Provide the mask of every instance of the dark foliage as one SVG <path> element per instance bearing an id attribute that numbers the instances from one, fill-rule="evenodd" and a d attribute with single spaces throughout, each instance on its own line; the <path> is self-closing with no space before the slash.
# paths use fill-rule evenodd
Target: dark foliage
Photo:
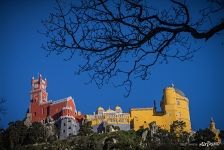
<path id="1" fill-rule="evenodd" d="M 76 136 L 70 137 L 64 140 L 52 139 L 51 141 L 47 141 L 47 137 L 45 135 L 44 129 L 42 123 L 34 123 L 29 128 L 24 125 L 22 121 L 17 121 L 9 124 L 9 127 L 5 130 L 1 130 L 0 135 L 0 150 L 16 149 L 17 150 L 40 150 L 47 149 L 52 150 L 56 149 L 79 150 L 97 150 L 101 149 L 108 150 L 112 149 L 123 150 L 145 150 L 152 149 L 159 150 L 165 149 L 169 150 L 170 149 L 174 150 L 177 149 L 193 149 L 191 150 L 207 149 L 194 143 L 186 143 L 180 140 L 182 136 L 173 136 L 172 132 L 176 131 L 178 130 L 179 135 L 183 134 L 186 132 L 181 130 L 182 122 L 178 121 L 174 122 L 171 126 L 176 128 L 171 132 L 160 128 L 156 128 L 156 132 L 150 135 L 150 127 L 145 129 L 141 129 L 137 131 L 132 130 L 126 131 L 120 131 L 101 133 L 94 133 L 91 131 L 89 131 L 90 127 L 89 123 L 84 124 L 81 129 L 83 129 L 81 134 Z M 207 141 L 214 142 L 214 134 L 208 129 L 198 130 L 194 137 L 194 142 L 198 143 Z M 219 146 L 209 147 L 211 149 L 222 149 L 224 145 L 217 145 Z M 146 138 L 143 141 L 143 134 L 148 131 Z M 189 138 L 187 136 L 183 138 Z"/>
<path id="2" fill-rule="evenodd" d="M 83 124 L 82 124 L 79 131 L 78 135 L 82 136 L 86 136 L 90 135 L 94 133 L 92 130 L 92 128 L 90 122 L 88 122 Z"/>
<path id="3" fill-rule="evenodd" d="M 196 143 L 198 143 L 198 144 L 202 142 L 207 142 L 208 141 L 212 142 L 216 142 L 215 137 L 215 133 L 214 133 L 209 129 L 199 129 L 196 133 L 194 138 Z"/>
<path id="4" fill-rule="evenodd" d="M 43 124 L 39 122 L 35 122 L 31 124 L 33 125 L 31 126 L 30 126 L 27 132 L 27 139 L 26 139 L 29 144 L 39 143 L 44 142 L 48 141 L 47 140 L 46 130 Z"/>

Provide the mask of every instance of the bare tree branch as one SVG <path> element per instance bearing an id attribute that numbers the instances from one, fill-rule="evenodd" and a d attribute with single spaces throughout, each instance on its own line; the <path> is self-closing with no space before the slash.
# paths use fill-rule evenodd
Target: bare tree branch
<path id="1" fill-rule="evenodd" d="M 71 1 L 56 0 L 57 5 L 54 12 L 50 14 L 48 19 L 41 21 L 46 29 L 43 34 L 49 39 L 42 47 L 47 50 L 48 54 L 55 53 L 59 55 L 63 53 L 70 53 L 69 57 L 64 60 L 71 60 L 75 54 L 84 57 L 85 63 L 81 64 L 77 73 L 88 72 L 90 78 L 90 82 L 95 82 L 100 89 L 106 83 L 108 83 L 116 77 L 119 76 L 116 80 L 115 86 L 125 86 L 127 92 L 126 97 L 130 94 L 132 83 L 134 78 L 139 78 L 146 81 L 150 75 L 151 68 L 160 62 L 168 62 L 168 59 L 177 59 L 183 61 L 191 59 L 196 48 L 192 48 L 188 38 L 209 40 L 216 34 L 224 30 L 224 22 L 223 17 L 210 28 L 200 29 L 206 25 L 206 18 L 210 18 L 210 14 L 218 13 L 224 10 L 223 3 L 219 0 L 212 1 L 218 9 L 205 9 L 201 11 L 203 17 L 195 21 L 191 20 L 192 16 L 187 5 L 182 2 L 174 0 L 170 0 L 170 8 L 166 8 L 159 10 L 153 8 L 148 1 L 140 0 L 83 0 L 79 3 Z"/>

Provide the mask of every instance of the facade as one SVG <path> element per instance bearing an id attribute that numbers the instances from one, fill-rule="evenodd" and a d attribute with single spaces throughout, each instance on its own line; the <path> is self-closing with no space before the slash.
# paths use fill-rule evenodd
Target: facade
<path id="1" fill-rule="evenodd" d="M 130 130 L 130 114 L 128 113 L 123 113 L 121 107 L 117 106 L 116 105 L 115 110 L 109 109 L 105 111 L 104 108 L 100 107 L 98 107 L 97 111 L 92 115 L 86 115 L 87 122 L 88 121 L 90 121 L 94 131 L 97 132 L 104 132 L 105 128 L 107 125 L 111 125 L 116 126 L 120 128 L 120 130 Z"/>
<path id="2" fill-rule="evenodd" d="M 33 77 L 31 82 L 32 88 L 30 95 L 31 95 L 30 100 L 30 104 L 25 123 L 30 124 L 34 122 L 40 122 L 44 124 L 50 120 L 54 121 L 56 125 L 60 127 L 60 138 L 64 138 L 70 135 L 76 135 L 79 129 L 79 124 L 83 118 L 83 117 L 78 114 L 77 111 L 74 101 L 72 97 L 68 97 L 57 101 L 48 100 L 48 94 L 46 90 L 47 84 L 47 80 L 43 79 L 41 75 L 39 75 L 38 79 L 34 79 L 34 77 Z"/>
<path id="3" fill-rule="evenodd" d="M 123 113 L 121 108 L 119 106 L 115 107 L 115 110 L 111 110 L 109 107 L 109 109 L 105 111 L 102 107 L 99 107 L 94 115 L 86 115 L 86 119 L 91 122 L 94 131 L 101 131 L 100 129 L 106 126 L 106 125 L 110 125 L 119 126 L 121 130 L 126 130 L 133 129 L 136 131 L 140 129 L 141 128 L 145 128 L 149 127 L 149 123 L 155 121 L 158 126 L 164 129 L 170 130 L 170 126 L 173 122 L 174 121 L 178 120 L 179 121 L 183 121 L 187 124 L 185 129 L 187 132 L 191 132 L 191 125 L 189 107 L 189 101 L 188 99 L 183 92 L 173 86 L 168 87 L 164 89 L 162 99 L 160 105 L 161 109 L 159 112 L 154 105 L 154 107 L 140 108 L 131 108 L 129 113 Z"/>
<path id="4" fill-rule="evenodd" d="M 64 118 L 59 120 L 58 122 L 60 130 L 60 139 L 64 139 L 72 135 L 77 135 L 80 128 L 79 123 L 76 119 L 71 118 L 67 117 Z"/>
<path id="5" fill-rule="evenodd" d="M 177 120 L 186 122 L 186 126 L 185 130 L 189 132 L 191 132 L 191 125 L 189 107 L 189 101 L 188 99 L 183 92 L 173 86 L 168 87 L 164 89 L 162 99 L 160 104 L 161 110 L 162 111 L 158 111 L 154 105 L 154 107 L 144 108 L 134 108 L 130 109 L 130 118 L 131 116 L 130 123 L 131 125 L 134 130 L 137 130 L 141 128 L 145 128 L 148 127 L 149 123 L 155 121 L 158 126 L 165 129 L 169 130 L 172 123 Z"/>
<path id="6" fill-rule="evenodd" d="M 177 120 L 186 122 L 186 131 L 191 132 L 191 127 L 189 107 L 189 101 L 183 92 L 176 88 L 172 85 L 164 89 L 162 99 L 160 105 L 161 108 L 158 112 L 156 106 L 152 107 L 142 108 L 131 108 L 129 113 L 124 113 L 120 107 L 116 106 L 114 110 L 110 109 L 105 110 L 101 107 L 98 108 L 94 114 L 85 116 L 86 121 L 91 122 L 92 127 L 95 132 L 104 132 L 107 125 L 118 127 L 122 130 L 128 130 L 132 129 L 137 130 L 141 128 L 145 128 L 149 127 L 149 123 L 154 122 L 160 127 L 169 130 L 172 123 Z M 52 120 L 60 129 L 60 138 L 63 139 L 71 135 L 75 135 L 79 132 L 80 124 L 84 120 L 84 116 L 77 112 L 76 106 L 72 97 L 68 97 L 57 101 L 48 100 L 48 94 L 46 90 L 47 84 L 47 80 L 43 79 L 40 74 L 37 80 L 33 77 L 31 82 L 32 88 L 30 95 L 30 103 L 25 122 L 26 124 L 30 124 L 34 122 L 41 122 L 44 124 Z M 213 126 L 211 124 L 211 130 L 215 130 Z"/>

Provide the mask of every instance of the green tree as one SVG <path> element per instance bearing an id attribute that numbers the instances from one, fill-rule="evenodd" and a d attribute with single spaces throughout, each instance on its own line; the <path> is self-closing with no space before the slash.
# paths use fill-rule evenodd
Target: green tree
<path id="1" fill-rule="evenodd" d="M 113 125 L 106 125 L 106 132 L 110 132 L 111 128 L 113 128 Z"/>
<path id="2" fill-rule="evenodd" d="M 0 129 L 0 150 L 6 150 L 7 148 L 8 142 L 6 134 L 6 131 L 4 129 Z"/>
<path id="3" fill-rule="evenodd" d="M 116 131 L 120 131 L 120 127 L 118 126 L 114 126 L 114 128 Z"/>
<path id="4" fill-rule="evenodd" d="M 116 131 L 119 131 L 120 129 L 120 127 L 118 126 L 110 125 L 106 125 L 106 132 L 111 132 L 111 128 L 112 129 Z"/>
<path id="5" fill-rule="evenodd" d="M 185 131 L 184 132 L 186 125 L 187 124 L 183 121 L 174 121 L 170 126 L 170 135 L 171 139 L 173 142 L 174 143 L 187 143 L 189 140 L 188 141 L 189 137 L 189 133 Z"/>
<path id="6" fill-rule="evenodd" d="M 78 135 L 81 136 L 86 136 L 90 135 L 94 133 L 92 129 L 91 123 L 89 122 L 85 122 L 87 123 L 82 124 L 80 127 Z"/>
<path id="7" fill-rule="evenodd" d="M 144 129 L 143 127 L 141 128 L 140 128 L 136 131 L 135 131 L 137 136 L 141 138 L 144 131 L 148 129 Z"/>
<path id="8" fill-rule="evenodd" d="M 25 143 L 25 140 L 27 135 L 27 131 L 28 129 L 26 125 L 25 126 L 23 121 L 17 121 L 15 122 L 11 122 L 10 121 L 9 126 L 6 130 L 6 133 L 8 137 L 9 143 L 9 147 L 12 149 L 14 149 L 16 146 L 21 145 Z"/>
<path id="9" fill-rule="evenodd" d="M 174 121 L 170 126 L 170 132 L 174 132 L 178 134 L 179 133 L 183 132 L 186 126 L 186 123 L 183 121 Z"/>
<path id="10" fill-rule="evenodd" d="M 199 129 L 195 134 L 194 138 L 195 142 L 199 143 L 204 142 L 210 141 L 211 142 L 215 142 L 215 135 L 210 129 L 206 128 L 207 129 Z"/>
<path id="11" fill-rule="evenodd" d="M 159 127 L 155 135 L 153 135 L 159 139 L 159 143 L 163 144 L 167 144 L 171 143 L 170 134 L 170 132 L 168 130 L 160 128 Z"/>
<path id="12" fill-rule="evenodd" d="M 138 137 L 137 139 L 136 133 L 132 131 L 119 131 L 117 132 L 107 133 L 107 138 L 106 138 L 104 143 L 103 150 L 117 149 L 122 150 L 139 149 L 140 149 L 140 141 Z"/>
<path id="13" fill-rule="evenodd" d="M 31 143 L 35 143 L 46 142 L 47 139 L 46 130 L 43 124 L 39 122 L 35 122 L 29 127 L 28 132 L 27 139 L 28 141 L 26 142 Z"/>
<path id="14" fill-rule="evenodd" d="M 224 130 L 220 130 L 219 136 L 223 141 L 224 139 Z"/>

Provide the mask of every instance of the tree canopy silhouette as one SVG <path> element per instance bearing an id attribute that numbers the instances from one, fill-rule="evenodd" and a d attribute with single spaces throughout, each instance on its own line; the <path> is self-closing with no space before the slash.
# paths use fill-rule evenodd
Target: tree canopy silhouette
<path id="1" fill-rule="evenodd" d="M 69 54 L 64 60 L 70 60 L 75 55 L 79 55 L 84 58 L 76 73 L 88 72 L 91 82 L 95 82 L 99 88 L 106 83 L 118 76 L 114 85 L 117 86 L 125 86 L 128 96 L 131 90 L 133 79 L 138 78 L 145 80 L 149 78 L 151 69 L 155 64 L 166 62 L 171 58 L 183 61 L 191 58 L 196 49 L 191 47 L 190 39 L 201 39 L 208 40 L 213 37 L 216 33 L 220 33 L 224 28 L 224 17 L 216 14 L 223 13 L 224 8 L 224 4 L 222 0 L 208 0 L 208 6 L 200 11 L 201 16 L 193 19 L 194 14 L 186 3 L 181 1 L 173 0 L 168 1 L 166 6 L 157 8 L 151 1 L 143 0 L 82 0 L 81 2 L 73 1 L 67 1 L 57 0 L 54 12 L 50 13 L 49 18 L 42 21 L 45 28 L 44 34 L 48 40 L 42 47 L 48 51 L 48 54 L 54 53 L 58 54 Z M 215 21 L 211 20 L 215 17 Z"/>

